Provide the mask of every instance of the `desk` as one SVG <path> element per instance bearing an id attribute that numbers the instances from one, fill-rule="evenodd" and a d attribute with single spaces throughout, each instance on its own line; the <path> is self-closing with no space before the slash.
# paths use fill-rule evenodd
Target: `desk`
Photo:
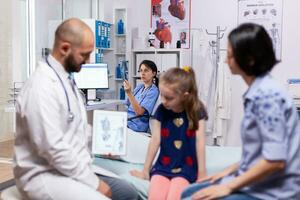
<path id="1" fill-rule="evenodd" d="M 102 101 L 96 102 L 91 105 L 87 105 L 86 108 L 87 111 L 95 110 L 100 109 L 105 109 L 110 108 L 114 106 L 117 106 L 122 105 L 124 100 L 114 99 L 103 99 Z M 5 106 L 4 110 L 6 111 L 4 112 L 15 112 L 15 106 L 12 104 L 8 104 L 10 105 Z"/>
<path id="2" fill-rule="evenodd" d="M 123 100 L 115 99 L 104 99 L 98 102 L 93 102 L 93 104 L 91 105 L 87 105 L 86 108 L 87 111 L 98 110 L 96 109 L 100 110 L 104 110 L 116 106 L 118 110 L 118 106 L 123 104 Z"/>
<path id="3" fill-rule="evenodd" d="M 0 161 L 0 191 L 4 189 L 13 185 L 14 183 L 14 177 L 13 173 L 12 164 L 8 163 L 1 163 Z"/>

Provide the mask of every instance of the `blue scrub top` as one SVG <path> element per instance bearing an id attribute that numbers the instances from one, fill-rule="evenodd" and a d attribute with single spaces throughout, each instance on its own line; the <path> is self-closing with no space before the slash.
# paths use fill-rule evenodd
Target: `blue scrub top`
<path id="1" fill-rule="evenodd" d="M 145 114 L 144 112 L 145 117 L 139 117 L 128 121 L 128 128 L 132 129 L 133 131 L 140 132 L 147 132 L 149 128 L 149 116 L 152 112 L 155 104 L 159 95 L 159 91 L 156 85 L 152 84 L 149 88 L 145 89 L 144 88 L 144 84 L 140 84 L 134 89 L 133 93 L 135 98 L 139 104 L 139 105 L 145 109 Z M 128 110 L 128 118 L 130 118 L 136 116 L 136 115 L 132 106 L 129 101 L 130 100 L 127 100 Z"/>

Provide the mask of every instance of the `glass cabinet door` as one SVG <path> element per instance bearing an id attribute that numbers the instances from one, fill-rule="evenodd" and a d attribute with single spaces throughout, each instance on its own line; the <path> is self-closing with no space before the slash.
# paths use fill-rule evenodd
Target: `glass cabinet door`
<path id="1" fill-rule="evenodd" d="M 28 73 L 27 46 L 27 13 L 26 15 L 28 1 L 24 0 L 7 0 L 1 1 L 0 12 L 0 83 L 0 142 L 6 140 L 13 138 L 15 129 L 15 124 L 14 103 L 16 95 L 23 83 L 27 78 Z"/>
<path id="2" fill-rule="evenodd" d="M 14 137 L 15 127 L 15 112 L 14 103 L 17 95 L 23 84 L 34 70 L 37 62 L 44 59 L 46 55 L 53 46 L 54 32 L 56 28 L 51 27 L 51 21 L 55 20 L 58 21 L 72 17 L 85 18 L 90 18 L 95 15 L 95 11 L 98 7 L 99 0 L 49 0 L 45 1 L 37 0 L 5 0 L 1 1 L 0 12 L 0 97 L 0 142 Z"/>

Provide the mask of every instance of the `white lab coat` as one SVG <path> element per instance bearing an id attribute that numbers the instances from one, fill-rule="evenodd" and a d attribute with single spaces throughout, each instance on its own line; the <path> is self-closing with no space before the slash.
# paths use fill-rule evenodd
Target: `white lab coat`
<path id="1" fill-rule="evenodd" d="M 16 112 L 16 122 L 17 127 L 15 144 L 14 173 L 17 186 L 24 196 L 31 199 L 107 199 L 96 191 L 99 181 L 98 177 L 94 174 L 91 168 L 92 159 L 88 147 L 88 142 L 91 135 L 91 128 L 87 125 L 86 112 L 82 100 L 77 90 L 75 96 L 68 78 L 69 74 L 64 69 L 62 65 L 51 56 L 48 59 L 51 65 L 57 72 L 63 81 L 69 100 L 71 110 L 74 114 L 74 120 L 68 123 L 68 110 L 67 101 L 63 87 L 55 73 L 46 63 L 40 62 L 36 70 L 23 87 L 17 99 Z"/>
<path id="2" fill-rule="evenodd" d="M 217 145 L 223 145 L 225 141 L 224 140 L 227 135 L 227 134 L 229 123 L 231 112 L 231 73 L 228 66 L 224 63 L 224 59 L 221 55 L 220 63 L 219 61 L 218 67 L 217 80 L 217 85 L 215 99 L 215 108 L 213 132 L 213 136 L 216 140 Z"/>
<path id="3" fill-rule="evenodd" d="M 216 84 L 217 80 L 216 73 L 215 60 L 212 53 L 212 47 L 208 45 L 208 40 L 204 40 L 206 45 L 201 46 L 204 48 L 199 52 L 198 57 L 200 58 L 196 68 L 195 71 L 197 78 L 197 83 L 199 91 L 199 95 L 201 100 L 204 104 L 207 110 L 208 114 L 208 120 L 206 123 L 206 129 L 205 131 L 207 136 L 212 136 L 213 129 L 214 125 L 215 103 L 214 99 L 216 94 Z M 208 144 L 210 144 L 209 141 Z"/>
<path id="4" fill-rule="evenodd" d="M 194 37 L 193 53 L 194 51 L 193 58 L 194 68 L 196 75 L 200 98 L 203 102 L 206 107 L 208 114 L 208 120 L 206 123 L 206 143 L 211 145 L 216 143 L 220 145 L 224 144 L 224 137 L 226 137 L 230 118 L 231 102 L 231 74 L 227 65 L 224 64 L 224 57 L 220 51 L 219 53 L 220 57 L 220 61 L 217 69 L 216 56 L 214 53 L 214 49 L 209 44 L 209 39 L 204 36 L 200 38 L 196 41 Z"/>

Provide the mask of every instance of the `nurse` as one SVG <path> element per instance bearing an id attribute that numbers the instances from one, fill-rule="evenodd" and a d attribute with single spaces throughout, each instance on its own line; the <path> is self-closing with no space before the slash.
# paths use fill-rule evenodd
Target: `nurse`
<path id="1" fill-rule="evenodd" d="M 128 122 L 128 128 L 136 132 L 147 132 L 149 128 L 149 117 L 153 109 L 159 95 L 159 91 L 157 86 L 158 82 L 157 73 L 157 67 L 154 62 L 149 60 L 145 60 L 140 63 L 139 68 L 140 77 L 143 83 L 137 85 L 133 92 L 131 86 L 126 79 L 123 83 L 124 89 L 128 98 L 127 102 L 128 108 L 128 118 L 130 119 Z"/>

